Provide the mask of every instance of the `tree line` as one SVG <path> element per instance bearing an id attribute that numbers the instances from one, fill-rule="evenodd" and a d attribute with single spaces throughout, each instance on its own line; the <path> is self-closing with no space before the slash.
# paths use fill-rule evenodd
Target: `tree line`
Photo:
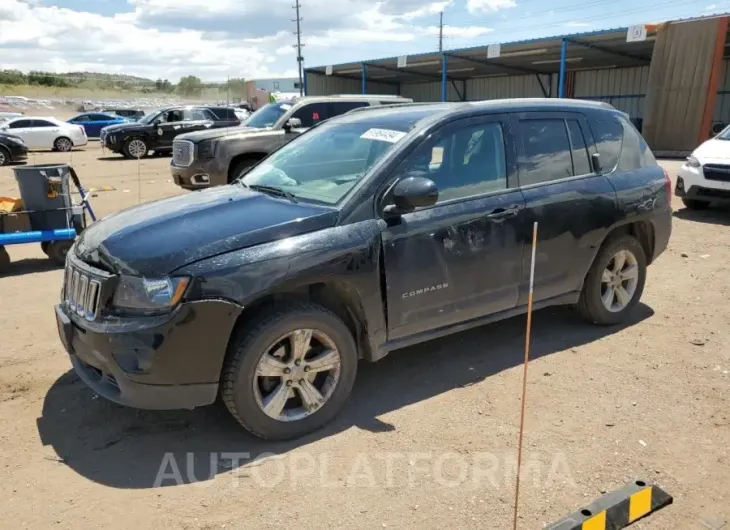
<path id="1" fill-rule="evenodd" d="M 241 78 L 230 79 L 224 83 L 205 83 L 199 78 L 195 76 L 183 76 L 178 83 L 173 83 L 167 79 L 158 79 L 154 81 L 150 79 L 126 75 L 82 72 L 75 72 L 59 74 L 39 71 L 32 71 L 25 73 L 18 70 L 0 70 L 0 85 L 20 85 L 41 86 L 63 88 L 79 88 L 149 93 L 177 94 L 188 97 L 201 95 L 205 90 L 216 89 L 220 92 L 240 96 L 244 95 L 245 80 Z"/>

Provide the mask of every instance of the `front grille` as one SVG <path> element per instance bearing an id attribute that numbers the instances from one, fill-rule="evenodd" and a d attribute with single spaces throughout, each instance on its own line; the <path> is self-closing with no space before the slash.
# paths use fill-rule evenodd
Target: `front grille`
<path id="1" fill-rule="evenodd" d="M 703 167 L 704 176 L 708 180 L 730 182 L 730 165 L 708 164 Z"/>
<path id="2" fill-rule="evenodd" d="M 92 277 L 79 269 L 74 267 L 67 262 L 65 273 L 64 288 L 64 302 L 69 310 L 90 321 L 95 320 L 98 314 L 102 283 L 101 280 Z"/>
<path id="3" fill-rule="evenodd" d="M 187 140 L 173 140 L 173 164 L 182 167 L 187 167 L 191 165 L 194 159 L 194 144 Z"/>

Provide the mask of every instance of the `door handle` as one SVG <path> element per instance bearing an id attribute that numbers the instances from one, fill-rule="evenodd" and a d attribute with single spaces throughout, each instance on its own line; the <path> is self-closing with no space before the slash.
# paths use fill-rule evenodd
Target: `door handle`
<path id="1" fill-rule="evenodd" d="M 507 219 L 515 217 L 519 212 L 523 208 L 519 205 L 514 205 L 507 208 L 498 208 L 489 213 L 486 217 L 491 221 L 500 222 Z"/>

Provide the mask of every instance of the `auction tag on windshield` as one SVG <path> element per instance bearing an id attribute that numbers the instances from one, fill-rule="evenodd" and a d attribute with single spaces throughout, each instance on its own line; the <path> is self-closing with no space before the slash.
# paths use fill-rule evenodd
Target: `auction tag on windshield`
<path id="1" fill-rule="evenodd" d="M 400 139 L 407 134 L 404 132 L 392 130 L 375 128 L 371 128 L 359 137 L 365 139 L 383 141 L 387 142 L 394 143 L 400 140 Z"/>

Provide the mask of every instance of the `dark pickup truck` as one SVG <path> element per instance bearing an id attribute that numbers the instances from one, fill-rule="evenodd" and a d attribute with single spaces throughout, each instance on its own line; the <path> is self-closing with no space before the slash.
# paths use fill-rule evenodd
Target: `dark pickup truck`
<path id="1" fill-rule="evenodd" d="M 127 158 L 143 158 L 151 151 L 158 153 L 168 153 L 172 151 L 173 141 L 178 135 L 188 132 L 220 128 L 235 127 L 241 124 L 233 109 L 229 107 L 195 106 L 184 106 L 161 109 L 153 112 L 135 122 L 109 126 L 102 129 L 100 133 L 100 143 L 106 148 Z"/>
<path id="2" fill-rule="evenodd" d="M 377 361 L 392 350 L 520 314 L 527 306 L 533 222 L 539 222 L 533 306 L 574 305 L 589 322 L 606 326 L 624 321 L 642 296 L 648 266 L 666 249 L 671 231 L 670 185 L 668 177 L 626 115 L 605 104 L 555 99 L 527 99 L 374 109 L 341 116 L 317 125 L 276 151 L 235 183 L 145 204 L 110 216 L 86 228 L 68 254 L 61 302 L 55 309 L 60 337 L 80 378 L 99 395 L 127 406 L 155 409 L 192 408 L 213 403 L 219 395 L 237 421 L 257 436 L 274 440 L 298 437 L 323 426 L 341 410 L 353 387 L 359 360 Z"/>
<path id="3" fill-rule="evenodd" d="M 410 103 L 411 99 L 394 95 L 361 95 L 308 96 L 294 100 L 287 100 L 269 104 L 259 109 L 245 121 L 244 126 L 239 128 L 186 134 L 174 139 L 171 172 L 175 183 L 184 189 L 195 190 L 212 186 L 228 184 L 243 174 L 252 166 L 311 127 L 321 122 L 356 109 L 377 106 Z"/>

